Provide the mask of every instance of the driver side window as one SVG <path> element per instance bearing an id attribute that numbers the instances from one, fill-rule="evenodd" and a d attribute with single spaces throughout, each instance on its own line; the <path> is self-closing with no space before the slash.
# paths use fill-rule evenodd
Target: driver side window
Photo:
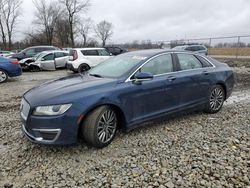
<path id="1" fill-rule="evenodd" d="M 43 57 L 44 61 L 54 60 L 54 54 L 52 53 L 53 54 L 49 54 Z"/>
<path id="2" fill-rule="evenodd" d="M 155 58 L 151 60 L 143 66 L 140 70 L 140 72 L 149 72 L 153 74 L 154 76 L 157 75 L 163 74 L 171 72 L 173 72 L 173 67 L 172 58 L 170 54 L 165 54 L 167 55 L 162 55 Z"/>

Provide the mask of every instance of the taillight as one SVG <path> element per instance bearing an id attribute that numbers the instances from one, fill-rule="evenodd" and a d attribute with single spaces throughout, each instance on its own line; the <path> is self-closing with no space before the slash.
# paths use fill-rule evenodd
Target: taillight
<path id="1" fill-rule="evenodd" d="M 73 61 L 77 59 L 78 57 L 77 51 L 74 51 L 73 54 Z"/>
<path id="2" fill-rule="evenodd" d="M 17 60 L 13 60 L 9 63 L 17 65 L 18 63 L 19 65 L 19 61 Z"/>

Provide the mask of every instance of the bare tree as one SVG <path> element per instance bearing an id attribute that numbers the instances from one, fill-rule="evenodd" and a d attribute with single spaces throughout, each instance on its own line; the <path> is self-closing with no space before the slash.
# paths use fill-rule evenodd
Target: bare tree
<path id="1" fill-rule="evenodd" d="M 93 24 L 93 20 L 92 22 L 91 18 L 86 18 L 88 19 L 83 19 L 83 22 L 82 20 L 78 27 L 79 34 L 83 37 L 83 45 L 86 46 L 87 46 L 87 42 L 90 29 L 91 30 Z"/>
<path id="2" fill-rule="evenodd" d="M 3 47 L 5 50 L 7 46 L 6 35 L 5 29 L 4 27 L 5 25 L 3 15 L 3 7 L 5 6 L 4 3 L 6 3 L 2 0 L 0 0 L 0 28 L 2 41 Z"/>
<path id="3" fill-rule="evenodd" d="M 113 30 L 113 26 L 112 23 L 108 22 L 104 20 L 105 21 L 102 21 L 96 25 L 95 31 L 98 37 L 99 38 L 100 38 L 102 42 L 102 46 L 105 46 L 107 40 L 111 37 L 113 33 L 112 28 Z"/>
<path id="4" fill-rule="evenodd" d="M 22 0 L 2 0 L 3 5 L 1 8 L 2 19 L 5 25 L 6 31 L 8 38 L 8 46 L 9 50 L 11 49 L 12 45 L 12 37 L 17 24 L 18 18 L 21 14 L 20 10 L 22 2 Z M 3 29 L 2 28 L 0 25 L 1 29 Z M 3 27 L 4 30 L 4 25 Z"/>
<path id="5" fill-rule="evenodd" d="M 76 21 L 76 17 L 80 12 L 87 11 L 87 10 L 90 5 L 90 0 L 60 0 L 61 3 L 65 6 L 67 13 L 68 17 L 68 21 L 70 29 L 70 34 L 71 44 L 73 48 L 75 44 L 74 39 L 74 30 Z"/>
<path id="6" fill-rule="evenodd" d="M 34 23 L 41 26 L 43 29 L 46 36 L 47 43 L 51 45 L 53 40 L 55 29 L 55 27 L 61 13 L 60 8 L 60 6 L 58 6 L 57 2 L 53 1 L 49 1 L 49 2 L 42 0 L 34 0 L 33 2 L 35 6 L 36 10 L 35 14 L 35 18 Z"/>
<path id="7" fill-rule="evenodd" d="M 70 45 L 70 30 L 68 22 L 68 20 L 62 17 L 59 17 L 61 18 L 57 20 L 56 27 L 56 39 L 57 39 L 60 46 L 63 47 L 69 47 Z"/>

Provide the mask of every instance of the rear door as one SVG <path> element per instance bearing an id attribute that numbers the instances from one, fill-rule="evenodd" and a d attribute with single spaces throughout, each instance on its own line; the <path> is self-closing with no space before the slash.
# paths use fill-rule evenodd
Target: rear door
<path id="1" fill-rule="evenodd" d="M 55 52 L 55 64 L 56 68 L 61 68 L 66 66 L 66 62 L 68 61 L 68 54 L 67 54 L 63 52 Z"/>
<path id="2" fill-rule="evenodd" d="M 100 61 L 100 57 L 99 54 L 97 50 L 81 50 L 82 54 L 83 54 L 85 59 L 86 59 L 91 63 L 90 66 L 93 67 L 97 65 L 97 63 L 98 65 Z"/>
<path id="3" fill-rule="evenodd" d="M 176 77 L 175 84 L 177 88 L 178 86 L 179 91 L 178 91 L 180 99 L 179 101 L 180 103 L 180 107 L 183 107 L 197 105 L 205 102 L 210 88 L 210 80 L 209 67 L 206 68 L 203 64 L 195 55 L 186 53 L 177 53 L 173 55 L 175 55 L 177 62 L 178 69 L 178 73 L 176 73 Z"/>

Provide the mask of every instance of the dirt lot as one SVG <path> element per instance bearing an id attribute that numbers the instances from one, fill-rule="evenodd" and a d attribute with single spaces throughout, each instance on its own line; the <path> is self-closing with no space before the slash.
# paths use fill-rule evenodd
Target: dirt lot
<path id="1" fill-rule="evenodd" d="M 49 80 L 70 74 L 64 70 L 53 72 L 24 73 L 22 77 L 0 85 L 0 183 L 0 187 L 162 187 L 240 187 L 250 187 L 250 68 L 238 67 L 234 69 L 237 81 L 233 96 L 226 102 L 222 111 L 217 114 L 209 115 L 201 112 L 182 116 L 172 119 L 159 121 L 155 123 L 150 123 L 146 126 L 127 133 L 119 133 L 111 145 L 106 148 L 99 150 L 87 147 L 82 141 L 77 146 L 65 147 L 49 147 L 32 144 L 24 137 L 21 131 L 21 124 L 19 118 L 19 106 L 22 95 L 25 91 L 48 80 Z"/>
<path id="2" fill-rule="evenodd" d="M 212 55 L 218 55 L 231 56 L 235 56 L 237 54 L 239 56 L 250 56 L 250 48 L 248 47 L 244 47 L 246 48 L 209 48 L 209 54 Z"/>

